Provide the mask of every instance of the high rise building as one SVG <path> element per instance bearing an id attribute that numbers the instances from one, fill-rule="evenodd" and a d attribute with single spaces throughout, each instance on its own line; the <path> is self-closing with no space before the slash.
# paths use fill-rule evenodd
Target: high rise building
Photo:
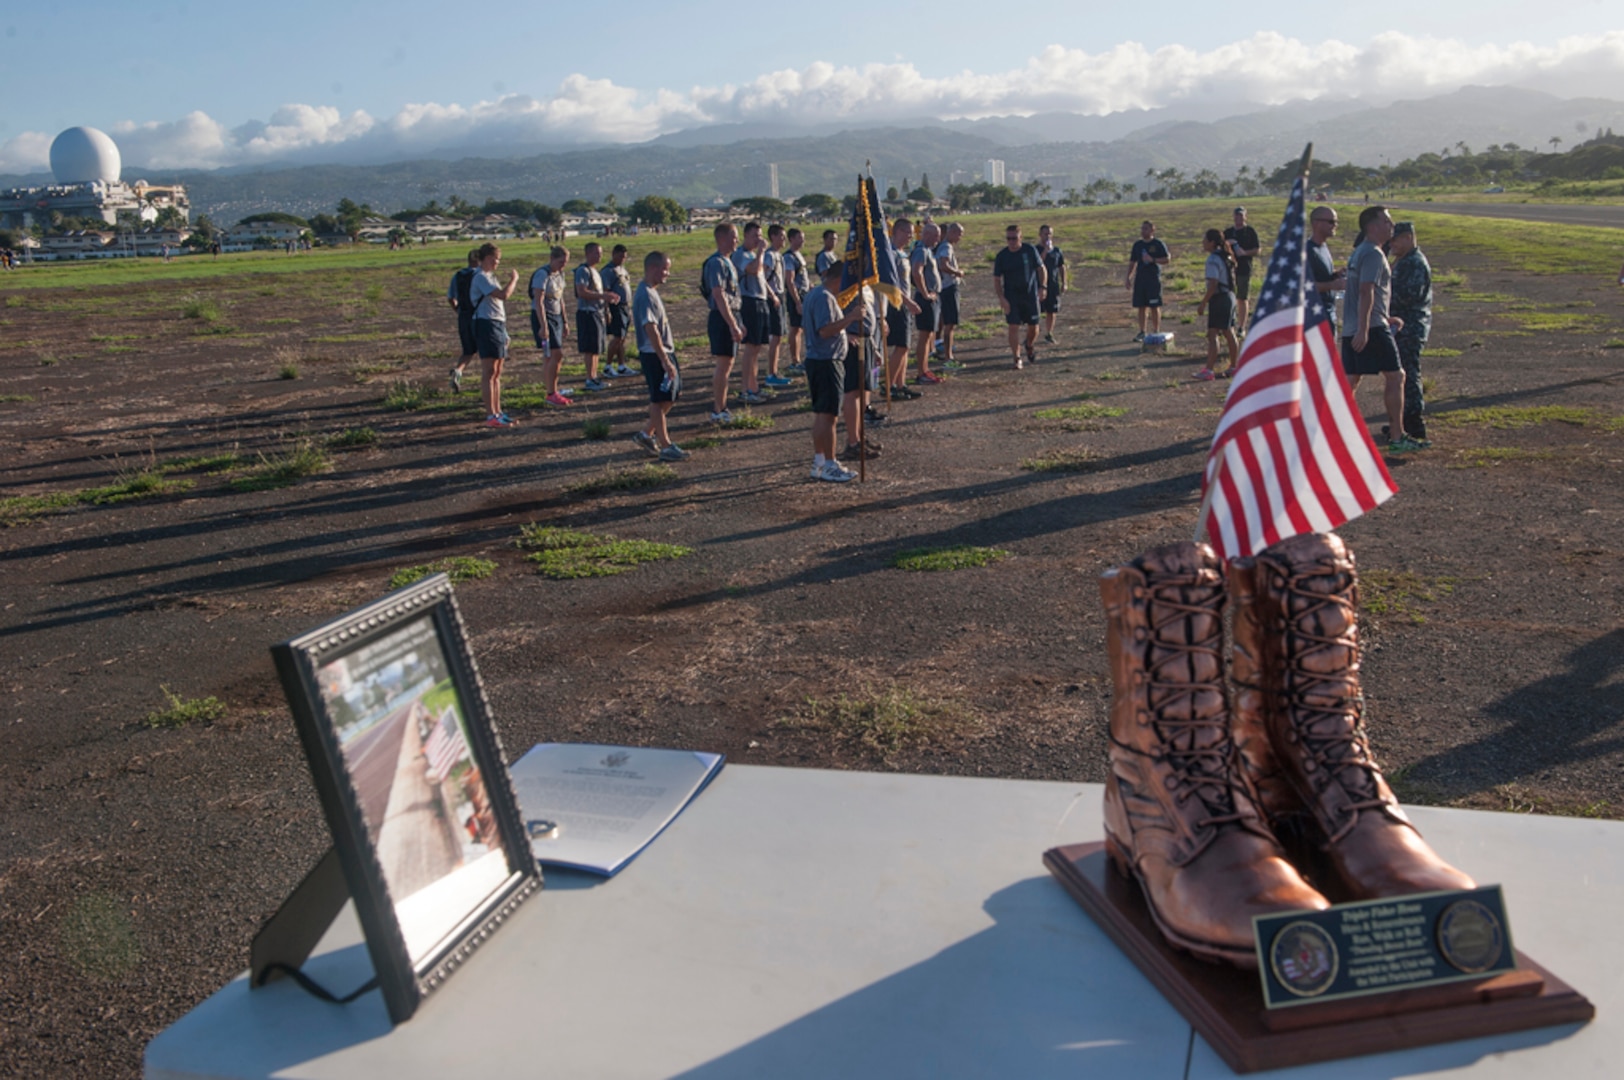
<path id="1" fill-rule="evenodd" d="M 1000 159 L 989 159 L 984 162 L 983 181 L 994 186 L 1002 186 L 1006 184 L 1005 162 Z"/>

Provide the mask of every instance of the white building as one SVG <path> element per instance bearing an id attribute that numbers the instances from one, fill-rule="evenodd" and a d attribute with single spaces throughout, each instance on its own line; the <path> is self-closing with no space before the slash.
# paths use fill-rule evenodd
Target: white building
<path id="1" fill-rule="evenodd" d="M 183 220 L 189 220 L 189 202 L 183 185 L 155 186 L 141 180 L 132 185 L 121 182 L 122 161 L 115 143 L 105 134 L 93 128 L 69 128 L 54 139 L 50 152 L 54 184 L 0 191 L 0 227 L 11 228 L 50 227 L 53 212 L 68 217 L 94 218 L 113 225 L 123 211 L 148 224 L 156 220 L 160 211 L 171 207 L 179 211 Z"/>
<path id="2" fill-rule="evenodd" d="M 983 173 L 983 179 L 985 183 L 995 186 L 1003 186 L 1006 182 L 1005 162 L 1000 159 L 988 159 L 984 162 Z"/>

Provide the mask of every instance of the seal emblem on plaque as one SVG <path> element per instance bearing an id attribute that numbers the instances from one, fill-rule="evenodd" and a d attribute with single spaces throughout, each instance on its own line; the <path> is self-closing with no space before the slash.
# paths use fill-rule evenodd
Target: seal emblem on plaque
<path id="1" fill-rule="evenodd" d="M 1339 957 L 1336 945 L 1329 933 L 1314 923 L 1300 921 L 1286 924 L 1275 936 L 1270 946 L 1269 955 L 1271 970 L 1280 984 L 1291 993 L 1300 997 L 1314 997 L 1324 993 L 1334 982 L 1339 969 Z"/>
<path id="2" fill-rule="evenodd" d="M 1471 974 L 1487 971 L 1499 962 L 1505 946 L 1505 934 L 1498 918 L 1488 907 L 1474 900 L 1464 899 L 1447 905 L 1439 916 L 1436 927 L 1437 946 L 1444 959 L 1460 971 Z"/>

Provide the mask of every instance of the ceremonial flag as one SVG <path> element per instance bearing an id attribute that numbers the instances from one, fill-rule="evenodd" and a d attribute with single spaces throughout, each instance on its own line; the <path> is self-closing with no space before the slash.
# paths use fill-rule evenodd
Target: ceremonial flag
<path id="1" fill-rule="evenodd" d="M 442 714 L 424 746 L 424 751 L 428 765 L 426 772 L 427 779 L 434 784 L 443 781 L 457 762 L 469 755 L 468 750 L 460 725 L 457 721 L 454 709 L 448 707 Z"/>
<path id="2" fill-rule="evenodd" d="M 1249 557 L 1284 539 L 1303 533 L 1329 531 L 1384 502 L 1397 490 L 1378 453 L 1343 375 L 1329 317 L 1318 292 L 1307 286 L 1307 227 L 1305 201 L 1310 145 L 1279 231 L 1255 311 L 1206 463 L 1197 537 L 1205 525 L 1213 546 L 1221 558 Z"/>
<path id="3" fill-rule="evenodd" d="M 895 305 L 901 306 L 903 297 L 902 282 L 898 280 L 894 248 L 891 242 L 889 230 L 872 178 L 859 176 L 859 187 L 848 235 L 848 242 L 843 261 L 843 271 L 837 301 L 842 308 L 847 307 L 858 294 L 862 286 L 869 285 Z"/>

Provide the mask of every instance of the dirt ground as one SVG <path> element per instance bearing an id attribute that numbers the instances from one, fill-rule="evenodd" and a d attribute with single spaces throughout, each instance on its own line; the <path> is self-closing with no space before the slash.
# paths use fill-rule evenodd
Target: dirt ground
<path id="1" fill-rule="evenodd" d="M 7 448 L 0 498 L 109 486 L 156 468 L 181 490 L 45 511 L 0 530 L 0 678 L 6 687 L 0 793 L 0 1075 L 136 1076 L 145 1042 L 245 967 L 251 935 L 326 847 L 325 829 L 267 648 L 385 592 L 394 571 L 453 555 L 493 560 L 494 574 L 458 585 L 457 596 L 509 755 L 545 739 L 681 746 L 724 752 L 732 762 L 1102 781 L 1110 684 L 1095 577 L 1105 567 L 1192 532 L 1200 468 L 1226 385 L 1194 383 L 1194 292 L 1175 297 L 1167 320 L 1186 356 L 1141 355 L 1113 256 L 1111 264 L 1079 261 L 1054 346 L 1023 373 L 1009 369 L 986 273 L 973 278 L 966 307 L 984 336 L 961 343 L 967 370 L 894 410 L 864 484 L 810 482 L 809 417 L 797 388 L 756 412 L 774 423 L 695 451 L 674 481 L 648 490 L 585 492 L 573 486 L 645 462 L 628 437 L 646 408 L 636 379 L 573 411 L 518 410 L 514 431 L 485 431 L 469 410 L 387 411 L 380 402 L 393 379 L 440 387 L 453 338 L 438 267 L 411 300 L 381 305 L 330 293 L 324 278 L 232 279 L 218 290 L 230 334 L 180 314 L 195 286 L 160 282 L 105 290 L 8 291 L 0 279 L 0 426 Z M 1372 741 L 1405 799 L 1499 810 L 1620 816 L 1624 809 L 1624 291 L 1602 278 L 1518 275 L 1481 259 L 1432 250 L 1434 264 L 1466 277 L 1441 291 L 1433 346 L 1459 353 L 1428 358 L 1434 449 L 1388 463 L 1402 490 L 1390 503 L 1342 530 L 1364 573 L 1365 686 Z M 539 577 L 514 542 L 529 521 L 687 545 L 694 554 L 613 577 L 563 581 Z M 376 444 L 329 452 L 332 468 L 279 489 L 244 491 L 198 459 L 234 453 L 247 462 L 367 426 Z M 984 568 L 919 574 L 889 567 L 898 550 L 956 544 L 996 546 L 1010 555 Z M 702 436 L 709 363 L 695 347 L 673 429 L 678 440 Z M 144 722 L 166 698 L 221 700 L 223 717 L 169 728 Z M 1122 414 L 1045 421 L 1038 410 L 1085 403 Z M 509 386 L 539 378 L 534 352 L 518 348 Z M 691 284 L 677 306 L 681 335 L 699 332 Z M 1022 467 L 1060 452 L 1075 452 L 1075 471 Z M 585 412 L 612 424 L 607 442 L 582 437 Z M 1359 400 L 1379 427 L 1379 394 L 1368 385 Z"/>

